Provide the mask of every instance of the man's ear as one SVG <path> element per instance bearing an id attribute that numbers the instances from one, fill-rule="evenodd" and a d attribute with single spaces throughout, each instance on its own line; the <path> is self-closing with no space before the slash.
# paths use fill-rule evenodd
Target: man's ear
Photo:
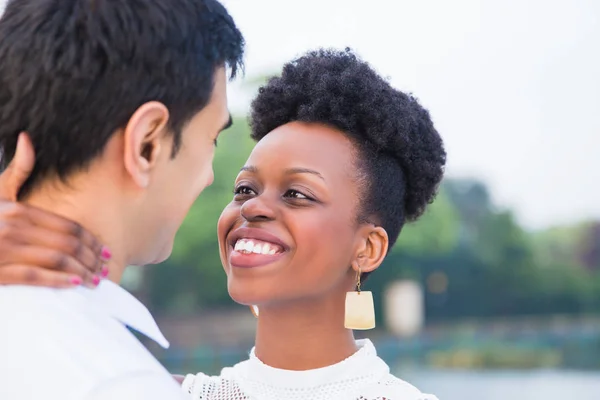
<path id="1" fill-rule="evenodd" d="M 389 243 L 387 232 L 382 227 L 371 225 L 365 225 L 359 233 L 360 241 L 356 253 L 355 262 L 352 263 L 354 269 L 358 270 L 359 266 L 362 273 L 368 272 L 372 272 L 380 266 L 387 254 Z"/>
<path id="2" fill-rule="evenodd" d="M 165 142 L 162 140 L 167 132 L 167 123 L 169 119 L 169 112 L 165 105 L 159 102 L 152 101 L 144 104 L 137 109 L 130 119 L 125 128 L 123 133 L 124 137 L 124 148 L 123 152 L 125 168 L 135 183 L 140 187 L 146 188 L 150 182 L 150 172 L 156 164 L 163 153 L 172 149 L 165 147 Z"/>

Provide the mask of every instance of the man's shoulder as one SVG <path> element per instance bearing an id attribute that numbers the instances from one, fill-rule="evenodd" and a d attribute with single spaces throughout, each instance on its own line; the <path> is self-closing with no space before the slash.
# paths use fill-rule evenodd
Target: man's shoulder
<path id="1" fill-rule="evenodd" d="M 166 379 L 161 375 L 154 372 L 143 372 L 117 377 L 119 378 L 103 382 L 85 395 L 82 399 L 87 400 L 116 400 L 120 399 L 127 400 L 137 399 L 150 400 L 182 400 L 189 399 L 182 390 L 175 380 L 170 377 Z"/>
<path id="2" fill-rule="evenodd" d="M 12 380 L 12 384 L 3 388 L 7 390 L 16 390 L 30 380 L 28 376 L 34 375 L 33 380 L 50 392 L 68 387 L 69 391 L 88 390 L 103 381 L 142 371 L 153 371 L 168 378 L 168 373 L 133 335 L 118 321 L 88 306 L 84 292 L 76 290 L 62 290 L 28 287 L 0 287 L 0 320 L 4 321 L 0 332 L 0 374 L 7 383 Z M 40 377 L 35 371 L 45 371 Z"/>
<path id="3" fill-rule="evenodd" d="M 147 350 L 123 324 L 89 304 L 84 292 L 76 290 L 64 290 L 18 286 L 0 287 L 0 319 L 4 322 L 0 334 L 0 347 L 22 347 L 32 349 L 20 355 L 25 356 L 32 353 L 34 348 L 40 351 L 51 347 L 57 351 L 63 351 L 83 355 L 101 354 L 100 359 L 130 359 L 133 354 L 153 358 Z M 37 357 L 56 355 L 48 353 L 39 353 Z M 94 359 L 87 359 L 86 364 L 93 364 Z"/>
<path id="4" fill-rule="evenodd" d="M 55 289 L 42 287 L 13 285 L 0 285 L 0 312 L 3 315 L 13 315 L 23 309 L 34 311 L 41 311 L 44 307 L 39 307 L 46 304 L 51 305 L 51 303 L 69 303 L 74 300 L 73 304 L 77 304 L 77 298 L 83 299 L 81 292 L 77 289 Z"/>
<path id="5" fill-rule="evenodd" d="M 86 298 L 80 291 L 71 289 L 64 290 L 37 287 L 19 286 L 0 286 L 0 317 L 5 323 L 0 333 L 0 337 L 11 335 L 17 344 L 24 343 L 26 338 L 37 337 L 43 332 L 45 338 L 50 339 L 57 337 L 69 338 L 80 336 L 83 332 L 97 336 L 95 329 L 100 325 L 109 324 L 108 320 L 88 306 Z M 0 347 L 4 344 L 0 340 Z M 88 336 L 88 340 L 94 338 Z"/>
<path id="6" fill-rule="evenodd" d="M 6 335 L 12 333 L 33 334 L 29 330 L 25 332 L 26 329 L 34 329 L 38 327 L 43 327 L 47 330 L 51 331 L 56 328 L 61 330 L 66 328 L 64 324 L 48 324 L 49 321 L 69 320 L 83 313 L 85 308 L 85 298 L 78 292 L 74 290 L 62 290 L 38 287 L 22 286 L 0 286 L 0 319 L 5 322 L 4 327 L 0 331 L 0 335 Z"/>

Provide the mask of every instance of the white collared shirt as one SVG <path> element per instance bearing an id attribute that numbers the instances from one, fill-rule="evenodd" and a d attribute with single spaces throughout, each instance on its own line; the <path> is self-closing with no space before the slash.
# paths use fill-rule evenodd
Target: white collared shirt
<path id="1" fill-rule="evenodd" d="M 171 376 L 125 326 L 131 327 L 165 347 L 169 345 L 146 307 L 126 291 L 110 281 L 103 281 L 95 291 L 81 287 L 67 290 L 22 286 L 0 286 L 0 399 L 5 400 L 110 400 L 155 400 L 176 400 L 185 398 L 179 386 Z"/>

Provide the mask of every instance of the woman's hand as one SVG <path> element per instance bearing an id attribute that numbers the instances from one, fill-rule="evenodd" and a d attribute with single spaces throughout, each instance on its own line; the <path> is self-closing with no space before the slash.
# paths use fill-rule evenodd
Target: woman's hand
<path id="1" fill-rule="evenodd" d="M 32 171 L 35 159 L 33 147 L 26 134 L 21 134 L 14 159 L 4 172 L 0 175 L 0 284 L 19 284 L 63 288 L 83 285 L 94 287 L 109 273 L 105 264 L 110 257 L 110 252 L 100 244 L 96 238 L 77 223 L 45 211 L 16 202 L 18 191 Z"/>

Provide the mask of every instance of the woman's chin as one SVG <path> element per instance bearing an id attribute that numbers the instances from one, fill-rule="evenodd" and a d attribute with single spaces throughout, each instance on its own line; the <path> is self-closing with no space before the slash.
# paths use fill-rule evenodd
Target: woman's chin
<path id="1" fill-rule="evenodd" d="M 254 305 L 261 304 L 268 300 L 265 295 L 261 295 L 255 291 L 248 289 L 252 288 L 240 287 L 237 285 L 229 283 L 228 286 L 228 291 L 230 296 L 232 300 L 238 304 L 245 306 L 250 306 Z"/>

